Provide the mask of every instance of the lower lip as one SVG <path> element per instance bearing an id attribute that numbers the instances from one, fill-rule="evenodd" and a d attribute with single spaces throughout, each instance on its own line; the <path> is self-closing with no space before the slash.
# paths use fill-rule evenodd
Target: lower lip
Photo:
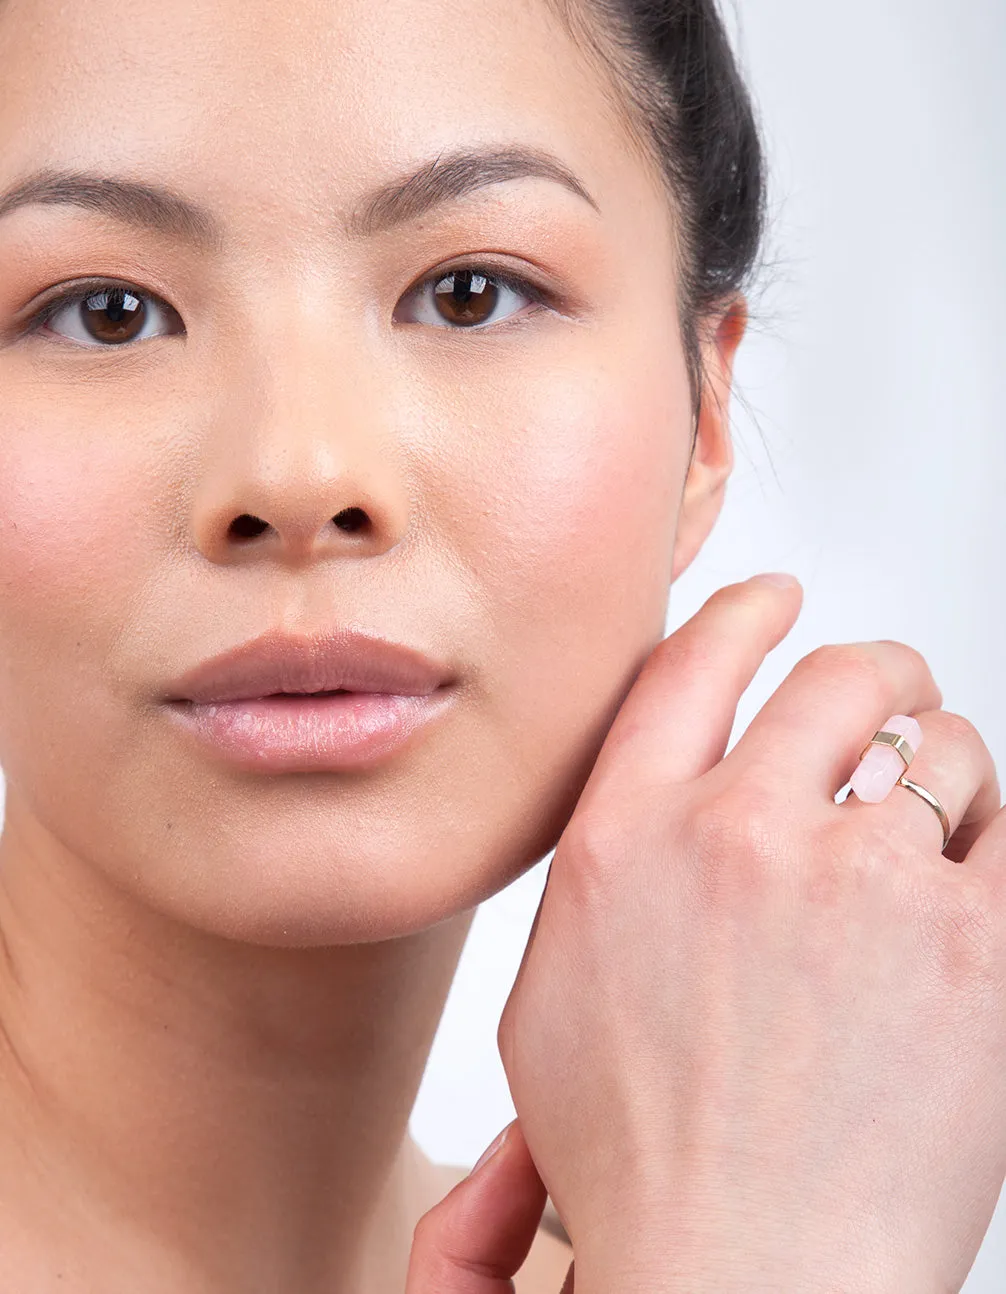
<path id="1" fill-rule="evenodd" d="M 372 765 L 403 747 L 416 732 L 444 710 L 452 692 L 443 686 L 430 694 L 417 696 L 379 693 L 343 693 L 329 696 L 285 695 L 210 704 L 185 701 L 172 702 L 168 708 L 201 740 L 231 762 L 254 770 L 274 772 L 336 770 Z"/>

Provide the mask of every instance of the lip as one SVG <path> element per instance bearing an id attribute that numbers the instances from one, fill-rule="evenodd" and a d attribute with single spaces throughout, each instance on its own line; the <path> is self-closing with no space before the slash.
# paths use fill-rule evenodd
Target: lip
<path id="1" fill-rule="evenodd" d="M 455 692 L 448 667 L 413 648 L 347 628 L 309 636 L 292 636 L 275 630 L 201 663 L 172 683 L 163 699 L 170 713 L 193 735 L 228 761 L 261 771 L 333 770 L 373 764 L 402 747 L 417 730 L 443 711 Z M 309 694 L 338 691 L 336 696 L 318 696 Z"/>

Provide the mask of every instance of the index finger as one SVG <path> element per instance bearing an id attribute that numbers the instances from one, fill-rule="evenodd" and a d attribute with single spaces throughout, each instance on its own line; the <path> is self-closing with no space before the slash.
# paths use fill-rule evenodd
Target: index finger
<path id="1" fill-rule="evenodd" d="M 792 628 L 802 604 L 802 588 L 796 580 L 782 587 L 765 575 L 718 589 L 689 620 L 655 647 L 637 676 L 609 730 L 581 796 L 580 804 L 634 787 L 643 778 L 678 784 L 701 776 L 724 756 L 739 700 L 766 656 Z"/>

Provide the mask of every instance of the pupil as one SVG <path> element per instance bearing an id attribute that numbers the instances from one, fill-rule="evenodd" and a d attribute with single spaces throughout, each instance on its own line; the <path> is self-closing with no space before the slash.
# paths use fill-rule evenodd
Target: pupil
<path id="1" fill-rule="evenodd" d="M 129 341 L 142 329 L 145 311 L 142 301 L 124 288 L 111 288 L 94 293 L 81 302 L 85 325 L 95 339 L 106 343 L 119 344 Z"/>
<path id="2" fill-rule="evenodd" d="M 436 286 L 435 290 L 438 307 L 443 315 L 453 323 L 472 324 L 482 323 L 491 316 L 498 300 L 498 289 L 483 275 L 471 270 L 456 270 L 445 276 Z"/>

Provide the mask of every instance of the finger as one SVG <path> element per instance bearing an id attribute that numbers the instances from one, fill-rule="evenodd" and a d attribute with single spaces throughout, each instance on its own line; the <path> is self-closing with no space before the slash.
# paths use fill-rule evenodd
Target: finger
<path id="1" fill-rule="evenodd" d="M 756 767 L 764 772 L 766 785 L 782 785 L 789 791 L 810 797 L 827 796 L 830 802 L 853 773 L 863 749 L 888 717 L 894 714 L 913 716 L 922 711 L 940 709 L 943 697 L 922 654 L 902 642 L 886 641 L 824 645 L 801 659 L 757 714 L 721 763 L 722 776 L 729 778 Z"/>
<path id="2" fill-rule="evenodd" d="M 472 1172 L 420 1220 L 415 1230 L 405 1294 L 513 1294 L 512 1277 L 525 1261 L 541 1220 L 547 1195 L 515 1119 Z"/>
<path id="3" fill-rule="evenodd" d="M 655 647 L 637 676 L 607 734 L 581 797 L 581 804 L 604 794 L 620 795 L 623 785 L 636 785 L 642 772 L 665 783 L 682 782 L 699 776 L 721 759 L 732 729 L 739 700 L 766 656 L 791 629 L 802 604 L 802 589 L 797 581 L 782 588 L 759 577 L 718 589 L 691 619 Z"/>
<path id="4" fill-rule="evenodd" d="M 974 841 L 963 860 L 969 871 L 985 877 L 989 883 L 993 899 L 993 909 L 1001 913 L 1006 912 L 1006 805 L 1002 805 Z"/>
<path id="5" fill-rule="evenodd" d="M 899 776 L 903 773 L 935 795 L 946 809 L 952 834 L 945 853 L 948 858 L 963 862 L 974 840 L 984 831 L 1000 808 L 1000 788 L 993 757 L 981 735 L 967 719 L 948 711 L 934 710 L 915 715 L 923 736 L 907 769 L 894 751 L 900 765 Z M 910 790 L 895 785 L 879 803 L 865 802 L 853 794 L 837 808 L 855 818 L 868 813 L 870 824 L 892 831 L 910 831 L 912 838 L 935 846 L 936 851 L 942 848 L 943 832 L 938 816 L 930 805 Z"/>

